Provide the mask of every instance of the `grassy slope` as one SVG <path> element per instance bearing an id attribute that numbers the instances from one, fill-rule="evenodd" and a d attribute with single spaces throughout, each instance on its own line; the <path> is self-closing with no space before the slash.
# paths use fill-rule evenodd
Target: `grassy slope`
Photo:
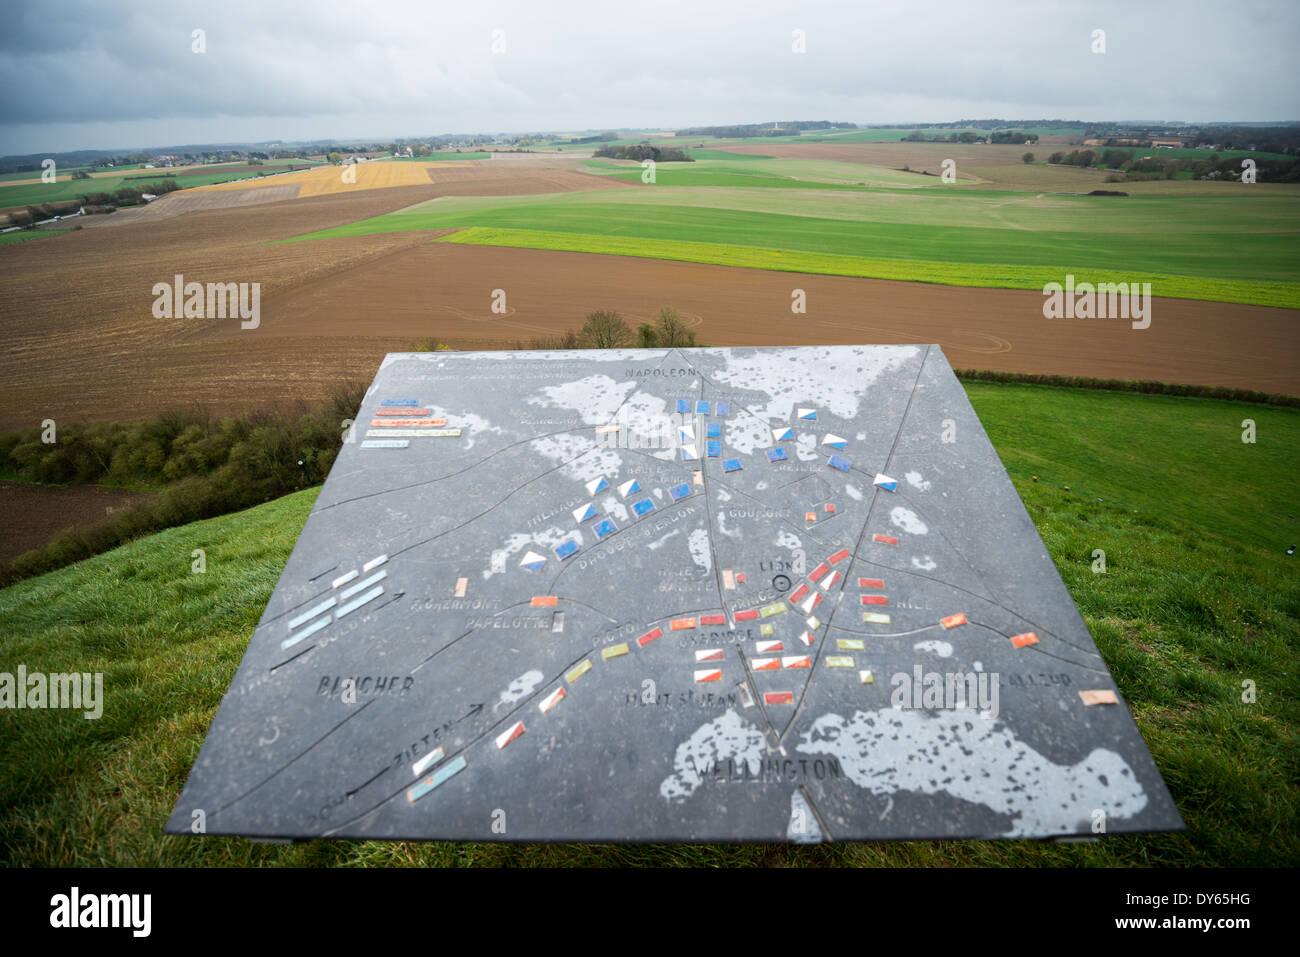
<path id="1" fill-rule="evenodd" d="M 697 165 L 728 168 L 728 172 L 690 174 L 667 169 L 663 176 L 722 176 L 715 188 L 656 185 L 635 189 L 536 196 L 449 198 L 302 237 L 306 239 L 406 230 L 479 227 L 450 241 L 645 256 L 798 271 L 1041 290 L 1045 281 L 1062 281 L 1067 271 L 1092 281 L 1152 281 L 1153 295 L 1299 307 L 1295 262 L 1300 261 L 1300 195 L 1094 197 L 1028 194 L 1001 190 L 733 188 L 743 168 L 767 178 L 787 161 L 763 160 L 748 164 L 708 160 Z M 1249 243 L 1251 256 L 1224 256 L 1225 241 Z"/>
<path id="2" fill-rule="evenodd" d="M 104 671 L 107 703 L 103 719 L 93 722 L 63 711 L 0 713 L 0 861 L 21 864 L 650 864 L 1240 865 L 1300 863 L 1297 732 L 1300 727 L 1300 675 L 1295 666 L 1300 597 L 1293 559 L 1280 554 L 1298 528 L 1288 494 L 1300 440 L 1300 412 L 1244 404 L 971 382 L 968 392 L 1131 708 L 1189 828 L 1184 835 L 1112 838 L 1093 845 L 1004 842 L 861 844 L 837 846 L 601 847 L 463 844 L 311 843 L 278 848 L 231 839 L 189 840 L 162 836 L 164 822 L 317 493 L 311 489 L 242 513 L 173 529 L 67 569 L 0 591 L 0 669 Z M 1257 419 L 1258 444 L 1241 445 L 1239 423 L 1244 416 Z M 207 550 L 207 573 L 190 575 L 191 549 Z M 1243 679 L 1257 682 L 1258 703 L 1240 701 Z M 1107 573 L 1092 574 L 1092 551 L 1106 550 Z"/>
<path id="3" fill-rule="evenodd" d="M 656 170 L 656 184 L 661 186 L 684 187 L 734 187 L 753 188 L 856 189 L 858 186 L 839 183 L 812 181 L 797 181 L 778 176 L 764 177 L 741 171 L 707 170 L 690 169 L 688 164 L 671 164 L 661 163 Z M 643 173 L 639 167 L 635 170 L 622 168 L 604 175 L 630 182 L 641 182 Z"/>

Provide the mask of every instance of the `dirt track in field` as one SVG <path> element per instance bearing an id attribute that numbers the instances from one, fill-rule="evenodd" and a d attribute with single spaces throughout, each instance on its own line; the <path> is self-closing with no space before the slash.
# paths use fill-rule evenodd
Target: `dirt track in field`
<path id="1" fill-rule="evenodd" d="M 0 361 L 0 428 L 31 426 L 50 416 L 58 421 L 130 419 L 197 402 L 216 412 L 248 411 L 290 401 L 317 401 L 337 380 L 371 379 L 383 355 L 431 337 L 460 348 L 506 347 L 580 326 L 587 312 L 615 308 L 635 324 L 669 303 L 697 324 L 701 345 L 740 345 L 800 343 L 938 342 L 954 366 L 1234 386 L 1300 394 L 1300 370 L 1294 360 L 1300 340 L 1296 311 L 1157 298 L 1150 329 L 1133 331 L 1123 320 L 1044 320 L 1041 294 L 786 273 L 608 256 L 431 243 L 432 233 L 407 232 L 280 245 L 266 243 L 392 211 L 441 195 L 536 193 L 629 185 L 564 168 L 571 159 L 539 158 L 438 170 L 437 182 L 230 208 L 193 209 L 162 217 L 168 197 L 116 228 L 85 229 L 48 240 L 0 247 L 0 317 L 7 344 Z M 261 327 L 242 331 L 237 319 L 157 319 L 152 314 L 154 282 L 170 282 L 177 272 L 192 282 L 261 282 Z M 794 287 L 807 291 L 807 316 L 789 312 Z M 508 315 L 489 312 L 493 289 L 506 290 Z"/>

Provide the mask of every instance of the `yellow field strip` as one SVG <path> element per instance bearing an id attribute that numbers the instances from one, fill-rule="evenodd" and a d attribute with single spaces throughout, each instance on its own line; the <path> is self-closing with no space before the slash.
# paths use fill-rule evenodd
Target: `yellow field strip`
<path id="1" fill-rule="evenodd" d="M 238 190 L 297 184 L 301 186 L 298 198 L 336 194 L 345 192 L 428 184 L 432 182 L 428 170 L 452 167 L 469 167 L 477 164 L 469 162 L 435 162 L 431 163 L 371 161 L 348 166 L 326 166 L 303 171 L 248 180 L 194 188 L 194 192 Z"/>

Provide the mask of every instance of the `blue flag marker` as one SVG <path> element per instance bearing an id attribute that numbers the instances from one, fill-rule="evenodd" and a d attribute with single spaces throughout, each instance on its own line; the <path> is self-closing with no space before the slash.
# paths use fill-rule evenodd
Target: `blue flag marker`
<path id="1" fill-rule="evenodd" d="M 891 492 L 896 492 L 898 485 L 898 481 L 878 472 L 872 484 L 876 486 Z"/>

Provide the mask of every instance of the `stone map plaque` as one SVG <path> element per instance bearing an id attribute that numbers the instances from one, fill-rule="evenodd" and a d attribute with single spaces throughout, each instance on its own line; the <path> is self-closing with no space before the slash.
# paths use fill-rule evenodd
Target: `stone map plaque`
<path id="1" fill-rule="evenodd" d="M 400 354 L 387 355 L 282 574 L 167 826 L 185 834 L 201 808 L 208 833 L 271 837 L 619 841 L 800 841 L 1061 836 L 1180 829 L 1183 823 L 1094 643 L 966 397 L 937 345 Z"/>

